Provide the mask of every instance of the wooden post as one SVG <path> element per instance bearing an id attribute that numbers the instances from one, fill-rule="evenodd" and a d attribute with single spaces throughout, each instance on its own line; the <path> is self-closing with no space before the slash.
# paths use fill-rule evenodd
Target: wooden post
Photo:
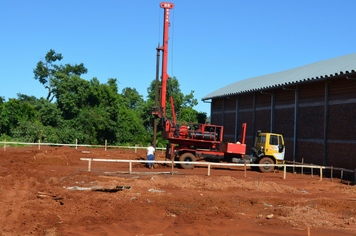
<path id="1" fill-rule="evenodd" d="M 245 179 L 247 175 L 246 170 L 247 172 L 246 167 L 246 161 L 244 164 L 244 175 Z"/>
<path id="2" fill-rule="evenodd" d="M 208 176 L 210 176 L 210 162 L 208 165 Z"/>
<path id="3" fill-rule="evenodd" d="M 340 182 L 342 182 L 343 178 L 343 167 L 341 170 Z"/>
<path id="4" fill-rule="evenodd" d="M 320 181 L 322 181 L 323 173 L 322 167 L 320 165 Z"/>
<path id="5" fill-rule="evenodd" d="M 78 140 L 78 139 L 76 139 L 76 148 L 77 150 Z"/>
<path id="6" fill-rule="evenodd" d="M 171 157 L 172 161 L 171 166 L 172 164 L 172 170 L 171 174 L 173 177 L 174 172 L 173 174 L 174 170 L 174 157 Z"/>
<path id="7" fill-rule="evenodd" d="M 6 137 L 5 135 L 4 147 L 4 151 L 6 151 Z"/>
<path id="8" fill-rule="evenodd" d="M 91 159 L 89 159 L 88 168 L 88 172 L 92 171 L 91 170 Z"/>
<path id="9" fill-rule="evenodd" d="M 130 159 L 129 164 L 129 174 L 132 174 L 132 163 Z"/>
<path id="10" fill-rule="evenodd" d="M 303 176 L 303 168 L 304 162 L 304 158 L 302 158 L 302 163 L 301 172 L 301 176 Z"/>
<path id="11" fill-rule="evenodd" d="M 105 151 L 107 151 L 107 140 L 105 140 Z"/>
<path id="12" fill-rule="evenodd" d="M 40 139 L 39 138 L 38 143 L 39 141 L 38 150 L 40 150 Z"/>
<path id="13" fill-rule="evenodd" d="M 331 180 L 330 180 L 332 183 L 333 179 L 333 166 L 331 166 Z"/>
<path id="14" fill-rule="evenodd" d="M 284 175 L 283 179 L 286 179 L 286 164 L 284 164 Z"/>

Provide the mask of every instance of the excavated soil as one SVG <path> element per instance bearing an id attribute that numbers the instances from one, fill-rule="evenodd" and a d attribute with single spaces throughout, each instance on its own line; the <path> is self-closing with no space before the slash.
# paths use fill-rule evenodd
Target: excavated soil
<path id="1" fill-rule="evenodd" d="M 0 151 L 0 235 L 141 235 L 251 235 L 324 235 L 356 235 L 356 188 L 346 182 L 340 183 L 340 179 L 320 178 L 316 175 L 306 175 L 287 173 L 287 177 L 284 181 L 282 171 L 264 174 L 249 170 L 245 178 L 243 168 L 231 168 L 217 167 L 211 169 L 211 175 L 207 177 L 208 167 L 200 166 L 189 170 L 174 168 L 174 175 L 171 175 L 171 167 L 158 165 L 152 170 L 142 163 L 132 164 L 132 174 L 128 174 L 129 168 L 128 163 L 99 162 L 91 162 L 91 172 L 88 172 L 88 162 L 79 158 L 122 159 L 140 160 L 145 159 L 145 151 L 140 149 L 137 154 L 132 150 L 111 149 L 109 150 L 89 148 L 43 147 L 39 151 L 37 147 L 9 147 Z M 163 160 L 163 155 L 159 150 L 157 160 Z"/>

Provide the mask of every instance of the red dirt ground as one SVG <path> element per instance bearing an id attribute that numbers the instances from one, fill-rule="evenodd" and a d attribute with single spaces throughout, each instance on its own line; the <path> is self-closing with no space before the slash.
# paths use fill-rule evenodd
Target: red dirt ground
<path id="1" fill-rule="evenodd" d="M 315 176 L 287 173 L 287 178 L 283 181 L 283 171 L 279 172 L 264 174 L 248 170 L 246 179 L 242 168 L 212 168 L 211 176 L 207 176 L 207 168 L 203 166 L 188 170 L 174 168 L 175 175 L 169 175 L 171 167 L 165 166 L 158 166 L 152 171 L 143 164 L 133 164 L 134 173 L 128 175 L 128 163 L 112 163 L 92 162 L 92 172 L 87 172 L 88 161 L 80 161 L 80 157 L 111 159 L 145 159 L 144 149 L 135 154 L 133 150 L 98 149 L 59 147 L 25 147 L 7 147 L 6 151 L 0 149 L 0 235 L 138 235 L 142 236 L 153 235 L 270 235 L 324 235 L 356 235 L 356 188 L 334 179 L 325 178 L 321 181 Z M 111 189 L 116 186 L 127 186 L 132 188 L 114 192 L 84 190 L 91 188 Z M 158 159 L 162 159 L 164 155 L 158 152 Z M 153 172 L 167 172 L 159 174 Z"/>

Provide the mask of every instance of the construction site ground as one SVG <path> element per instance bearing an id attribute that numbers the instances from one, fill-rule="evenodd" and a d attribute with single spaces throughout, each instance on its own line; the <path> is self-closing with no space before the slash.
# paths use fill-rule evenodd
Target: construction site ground
<path id="1" fill-rule="evenodd" d="M 246 178 L 243 167 L 212 167 L 210 176 L 207 176 L 207 166 L 199 166 L 193 169 L 174 168 L 174 175 L 171 175 L 171 166 L 156 165 L 154 169 L 149 169 L 144 163 L 133 163 L 132 175 L 128 174 L 129 167 L 128 163 L 115 163 L 91 162 L 91 172 L 88 172 L 88 162 L 79 160 L 84 158 L 145 160 L 145 150 L 134 150 L 87 148 L 53 147 L 41 146 L 41 151 L 34 147 L 10 147 L 0 150 L 0 235 L 138 235 L 142 236 L 153 235 L 275 235 L 324 235 L 356 235 L 356 188 L 347 181 L 340 183 L 340 179 L 323 178 L 322 182 L 317 175 L 287 173 L 286 179 L 283 179 L 283 171 L 264 174 L 248 169 Z M 164 154 L 158 151 L 157 160 L 164 160 Z"/>

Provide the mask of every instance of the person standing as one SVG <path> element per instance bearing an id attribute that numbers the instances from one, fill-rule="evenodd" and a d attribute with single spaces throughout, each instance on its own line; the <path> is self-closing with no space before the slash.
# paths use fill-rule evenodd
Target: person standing
<path id="1" fill-rule="evenodd" d="M 151 143 L 151 146 L 147 148 L 146 152 L 147 156 L 147 160 L 149 161 L 151 160 L 153 161 L 154 159 L 155 148 L 153 147 L 153 143 Z M 148 161 L 148 165 L 151 170 L 153 167 L 153 162 L 149 162 Z"/>

